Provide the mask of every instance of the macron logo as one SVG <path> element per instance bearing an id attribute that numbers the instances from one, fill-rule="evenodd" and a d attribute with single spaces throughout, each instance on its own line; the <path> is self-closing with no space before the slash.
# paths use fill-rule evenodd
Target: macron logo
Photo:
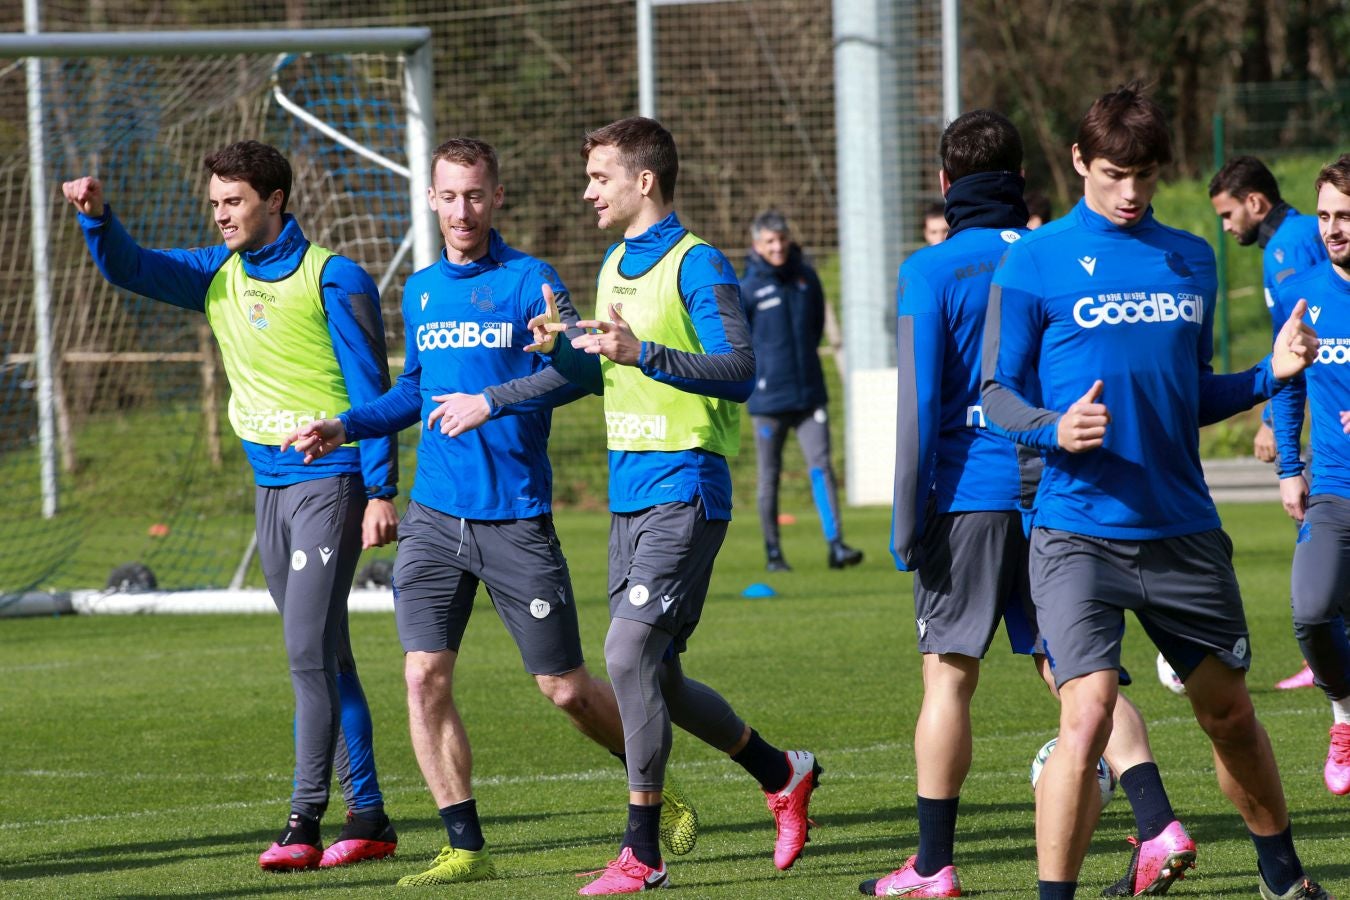
<path id="1" fill-rule="evenodd" d="M 1309 313 L 1312 323 L 1316 324 L 1322 310 L 1320 307 L 1309 307 Z"/>
<path id="2" fill-rule="evenodd" d="M 424 310 L 429 300 L 429 292 L 423 292 L 420 296 L 421 309 Z"/>
<path id="3" fill-rule="evenodd" d="M 1076 260 L 1083 268 L 1089 276 L 1093 276 L 1095 272 L 1095 267 L 1097 262 L 1096 258 L 1085 256 Z"/>

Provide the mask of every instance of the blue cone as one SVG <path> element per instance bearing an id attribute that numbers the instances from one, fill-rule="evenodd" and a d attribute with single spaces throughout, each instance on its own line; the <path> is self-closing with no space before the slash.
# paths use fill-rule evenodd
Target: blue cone
<path id="1" fill-rule="evenodd" d="M 771 598 L 777 596 L 776 592 L 770 585 L 763 583 L 757 582 L 751 584 L 744 589 L 742 593 L 743 597 L 752 599 Z"/>

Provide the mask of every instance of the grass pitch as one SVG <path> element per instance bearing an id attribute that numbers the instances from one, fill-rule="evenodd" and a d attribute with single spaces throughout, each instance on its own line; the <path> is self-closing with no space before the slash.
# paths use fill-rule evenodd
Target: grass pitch
<path id="1" fill-rule="evenodd" d="M 255 860 L 283 824 L 290 787 L 290 693 L 277 618 L 221 616 L 0 620 L 0 897 L 344 897 L 431 894 L 459 897 L 569 897 L 584 883 L 573 876 L 613 857 L 624 818 L 624 780 L 617 763 L 578 735 L 538 694 L 484 596 L 459 662 L 458 698 L 476 750 L 476 793 L 502 878 L 497 882 L 436 889 L 394 889 L 397 877 L 426 868 L 445 837 L 408 745 L 398 642 L 391 616 L 355 615 L 352 636 L 375 720 L 380 779 L 401 840 L 396 858 L 329 872 L 276 875 L 259 871 Z M 766 577 L 754 512 L 743 505 L 720 558 L 705 616 L 686 658 L 687 672 L 718 687 L 755 728 L 781 747 L 814 749 L 826 770 L 811 809 L 818 826 L 802 860 L 787 874 L 772 868 L 772 823 L 756 786 L 740 769 L 687 735 L 677 734 L 671 771 L 697 805 L 704 825 L 694 854 L 668 860 L 676 896 L 695 898 L 811 898 L 856 896 L 858 882 L 896 868 L 914 849 L 912 728 L 921 690 L 908 577 L 894 572 L 886 548 L 887 510 L 847 510 L 848 538 L 869 554 L 858 570 L 829 572 L 813 513 L 795 508 L 800 524 L 784 529 L 785 551 L 797 571 Z M 1298 665 L 1286 601 L 1292 529 L 1276 505 L 1223 509 L 1234 542 L 1256 650 L 1251 685 L 1280 762 L 1301 855 L 1310 872 L 1341 897 L 1350 892 L 1350 798 L 1331 797 L 1320 783 L 1330 713 L 1320 691 L 1271 691 L 1270 686 Z M 1038 747 L 1055 730 L 1056 709 L 1024 660 L 1011 658 L 998 636 L 974 704 L 976 763 L 963 795 L 956 859 L 970 897 L 1034 898 L 1035 862 L 1028 766 Z M 1127 662 L 1174 805 L 1199 844 L 1199 867 L 1171 897 L 1255 897 L 1254 854 L 1237 815 L 1217 790 L 1211 757 L 1184 701 L 1156 681 L 1151 646 L 1136 625 L 1126 638 Z M 565 514 L 557 523 L 576 580 L 584 637 L 593 668 L 602 669 L 605 515 Z M 1133 824 L 1126 801 L 1118 796 L 1106 809 L 1082 875 L 1081 897 L 1094 897 L 1124 871 Z M 780 595 L 769 600 L 743 600 L 740 590 L 756 580 L 770 583 Z M 323 830 L 330 841 L 342 818 L 336 795 Z"/>

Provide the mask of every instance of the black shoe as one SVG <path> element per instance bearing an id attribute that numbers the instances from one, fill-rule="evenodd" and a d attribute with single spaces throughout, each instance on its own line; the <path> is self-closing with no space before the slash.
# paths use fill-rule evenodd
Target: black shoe
<path id="1" fill-rule="evenodd" d="M 830 546 L 827 561 L 830 569 L 841 569 L 859 564 L 864 558 L 863 552 L 847 545 L 840 541 L 833 541 Z"/>
<path id="2" fill-rule="evenodd" d="M 348 812 L 346 820 L 338 836 L 337 841 L 352 840 L 368 840 L 397 843 L 396 833 L 387 815 L 383 815 L 377 820 L 370 820 Z"/>
<path id="3" fill-rule="evenodd" d="M 767 563 L 766 566 L 766 571 L 771 572 L 785 572 L 792 571 L 792 569 L 785 559 L 779 547 L 771 545 L 766 548 Z"/>

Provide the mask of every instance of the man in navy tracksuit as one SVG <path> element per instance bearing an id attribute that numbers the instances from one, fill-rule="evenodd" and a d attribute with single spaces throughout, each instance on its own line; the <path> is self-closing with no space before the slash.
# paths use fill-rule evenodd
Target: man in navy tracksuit
<path id="1" fill-rule="evenodd" d="M 1282 282 L 1276 289 L 1273 309 L 1277 316 L 1290 312 L 1300 301 L 1305 302 L 1319 332 L 1320 344 L 1315 364 L 1273 401 L 1282 502 L 1289 513 L 1300 525 L 1294 557 L 1291 591 L 1295 635 L 1319 685 L 1331 703 L 1333 718 L 1323 780 L 1333 795 L 1350 794 L 1350 628 L 1350 503 L 1350 443 L 1344 428 L 1350 403 L 1350 154 L 1324 168 L 1317 179 L 1317 222 L 1331 258 Z M 1311 486 L 1300 453 L 1305 394 L 1310 408 L 1312 449 Z"/>
<path id="2" fill-rule="evenodd" d="M 827 562 L 830 568 L 842 568 L 862 562 L 863 553 L 843 543 L 835 476 L 831 465 L 827 391 L 818 351 L 825 320 L 825 299 L 819 278 L 791 237 L 785 217 L 774 209 L 758 214 L 751 226 L 752 248 L 747 257 L 741 288 L 755 356 L 755 388 L 746 406 L 752 417 L 758 460 L 758 506 L 769 571 L 790 571 L 781 549 L 778 515 L 778 503 L 783 447 L 789 431 L 795 430 L 808 466 L 812 494 L 829 547 Z"/>
<path id="3" fill-rule="evenodd" d="M 1242 246 L 1257 245 L 1262 249 L 1264 299 L 1276 331 L 1284 320 L 1274 309 L 1274 293 L 1284 280 L 1325 260 L 1326 252 L 1318 230 L 1316 217 L 1302 214 L 1283 200 L 1276 178 L 1260 160 L 1250 156 L 1238 156 L 1226 163 L 1211 179 L 1209 186 L 1211 202 L 1226 231 Z M 1276 462 L 1277 456 L 1271 405 L 1267 403 L 1254 442 L 1254 455 L 1263 462 Z M 1276 683 L 1278 690 L 1313 686 L 1314 676 L 1306 661 L 1298 672 Z"/>
<path id="4" fill-rule="evenodd" d="M 1042 637 L 1062 699 L 1058 745 L 1042 772 L 1036 822 L 1040 900 L 1072 897 L 1098 812 L 1095 766 L 1111 732 L 1111 711 L 1117 701 L 1123 613 L 1131 609 L 1185 684 L 1197 719 L 1212 743 L 1220 786 L 1240 812 L 1256 847 L 1261 895 L 1268 900 L 1322 899 L 1330 895 L 1306 876 L 1294 847 L 1288 809 L 1268 736 L 1256 717 L 1244 679 L 1252 655 L 1228 537 L 1223 531 L 1200 468 L 1197 429 L 1263 401 L 1304 369 L 1316 354 L 1316 336 L 1301 322 L 1301 303 L 1282 328 L 1271 356 L 1246 372 L 1217 377 L 1210 367 L 1216 277 L 1213 253 L 1202 238 L 1159 224 L 1149 206 L 1162 165 L 1172 158 L 1165 114 L 1133 84 L 1100 97 L 1084 117 L 1072 152 L 1075 167 L 1084 180 L 1085 197 L 1068 215 L 1016 241 L 993 279 L 986 322 L 982 404 L 988 428 L 1044 453 L 1045 465 L 1030 540 L 1030 581 Z"/>

